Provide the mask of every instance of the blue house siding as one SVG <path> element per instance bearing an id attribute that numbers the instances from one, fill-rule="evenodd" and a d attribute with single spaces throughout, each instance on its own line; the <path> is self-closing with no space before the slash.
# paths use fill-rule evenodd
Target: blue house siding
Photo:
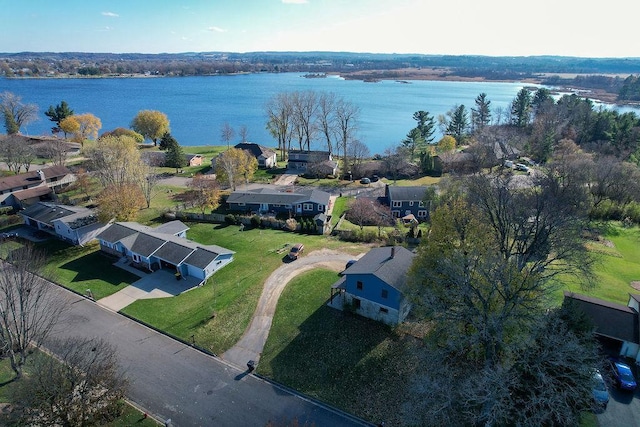
<path id="1" fill-rule="evenodd" d="M 357 275 L 349 275 L 346 280 L 346 291 L 355 297 L 365 299 L 380 305 L 398 310 L 401 304 L 402 294 L 396 289 L 386 283 L 377 277 L 372 275 L 361 274 Z M 358 289 L 358 282 L 362 283 L 362 289 Z M 386 297 L 383 296 L 383 291 L 386 291 Z"/>

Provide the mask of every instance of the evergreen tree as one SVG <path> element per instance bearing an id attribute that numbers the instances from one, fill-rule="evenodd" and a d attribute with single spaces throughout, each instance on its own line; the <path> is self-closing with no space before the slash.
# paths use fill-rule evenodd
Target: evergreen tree
<path id="1" fill-rule="evenodd" d="M 167 149 L 165 161 L 165 165 L 168 167 L 172 167 L 176 168 L 176 173 L 181 168 L 186 167 L 186 160 L 185 155 L 181 146 L 176 142 L 169 145 Z"/>
<path id="2" fill-rule="evenodd" d="M 434 139 L 435 127 L 436 124 L 435 117 L 431 116 L 428 112 L 420 110 L 414 113 L 413 118 L 418 122 L 417 129 L 419 130 L 424 141 L 429 144 L 433 143 Z"/>
<path id="3" fill-rule="evenodd" d="M 531 94 L 528 89 L 524 88 L 517 93 L 516 97 L 512 103 L 511 109 L 512 119 L 512 124 L 517 127 L 522 128 L 528 125 L 530 121 L 531 113 L 531 109 L 532 103 Z"/>
<path id="4" fill-rule="evenodd" d="M 487 93 L 481 93 L 476 97 L 475 102 L 476 107 L 472 109 L 472 122 L 473 130 L 477 130 L 481 129 L 489 124 L 491 119 L 491 112 L 490 107 L 491 101 L 487 99 Z"/>
<path id="5" fill-rule="evenodd" d="M 56 106 L 51 105 L 48 110 L 44 113 L 50 120 L 56 124 L 52 129 L 52 133 L 57 133 L 61 131 L 60 126 L 60 122 L 66 118 L 73 115 L 74 111 L 70 109 L 68 104 L 64 99 L 61 103 Z"/>

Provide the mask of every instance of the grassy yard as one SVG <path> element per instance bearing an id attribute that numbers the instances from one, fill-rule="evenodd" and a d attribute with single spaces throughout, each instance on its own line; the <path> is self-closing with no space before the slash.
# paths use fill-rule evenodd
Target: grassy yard
<path id="1" fill-rule="evenodd" d="M 298 242 L 304 243 L 307 253 L 320 248 L 338 249 L 356 254 L 364 251 L 361 245 L 350 245 L 322 236 L 296 234 L 272 229 L 250 229 L 241 232 L 237 226 L 193 223 L 187 237 L 202 244 L 216 244 L 236 252 L 233 262 L 214 274 L 204 286 L 172 298 L 140 300 L 125 308 L 123 312 L 173 335 L 189 341 L 195 339 L 196 344 L 216 353 L 222 353 L 237 342 L 248 325 L 257 304 L 265 280 L 277 267 L 281 266 L 289 245 Z"/>
<path id="2" fill-rule="evenodd" d="M 380 323 L 333 309 L 325 305 L 330 293 L 330 286 L 338 277 L 335 272 L 319 269 L 299 276 L 288 284 L 280 298 L 267 342 L 257 369 L 259 373 L 375 423 L 383 420 L 390 425 L 399 424 L 400 408 L 407 394 L 410 375 L 417 367 L 417 359 L 412 356 L 419 340 L 395 333 L 392 329 Z"/>
<path id="3" fill-rule="evenodd" d="M 640 293 L 640 291 L 631 287 L 631 282 L 640 281 L 640 227 L 625 228 L 616 223 L 612 223 L 603 237 L 605 240 L 598 242 L 589 242 L 588 246 L 596 261 L 595 268 L 595 281 L 590 289 L 584 290 L 575 281 L 569 278 L 565 282 L 564 289 L 574 292 L 586 294 L 606 300 L 627 305 L 629 293 Z M 562 291 L 556 297 L 556 301 L 561 303 Z"/>

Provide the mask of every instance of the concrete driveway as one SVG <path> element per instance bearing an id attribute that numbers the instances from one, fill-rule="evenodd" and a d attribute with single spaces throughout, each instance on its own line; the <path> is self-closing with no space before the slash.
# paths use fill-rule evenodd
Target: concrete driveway
<path id="1" fill-rule="evenodd" d="M 121 262 L 114 264 L 128 270 L 141 277 L 139 280 L 119 291 L 107 297 L 101 299 L 96 302 L 104 307 L 117 312 L 139 299 L 162 298 L 173 297 L 196 287 L 200 285 L 201 280 L 191 277 L 187 277 L 180 280 L 176 280 L 174 272 L 166 270 L 159 270 L 148 274 L 131 268 L 127 268 Z"/>
<path id="2" fill-rule="evenodd" d="M 279 297 L 289 281 L 303 272 L 322 267 L 338 272 L 343 270 L 347 261 L 361 257 L 324 249 L 309 254 L 278 268 L 269 276 L 264 285 L 262 293 L 250 324 L 240 340 L 231 348 L 221 355 L 222 359 L 238 367 L 244 367 L 249 360 L 259 361 L 263 349 L 266 342 Z"/>

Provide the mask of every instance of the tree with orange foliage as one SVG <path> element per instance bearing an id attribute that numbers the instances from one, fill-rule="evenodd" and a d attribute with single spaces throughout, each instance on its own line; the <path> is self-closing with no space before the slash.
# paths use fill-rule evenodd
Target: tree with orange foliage
<path id="1" fill-rule="evenodd" d="M 121 185 L 113 185 L 105 188 L 97 197 L 98 206 L 97 210 L 100 221 L 107 222 L 113 219 L 117 221 L 131 221 L 135 220 L 138 211 L 145 206 L 145 198 L 139 186 L 133 183 L 126 183 Z"/>

